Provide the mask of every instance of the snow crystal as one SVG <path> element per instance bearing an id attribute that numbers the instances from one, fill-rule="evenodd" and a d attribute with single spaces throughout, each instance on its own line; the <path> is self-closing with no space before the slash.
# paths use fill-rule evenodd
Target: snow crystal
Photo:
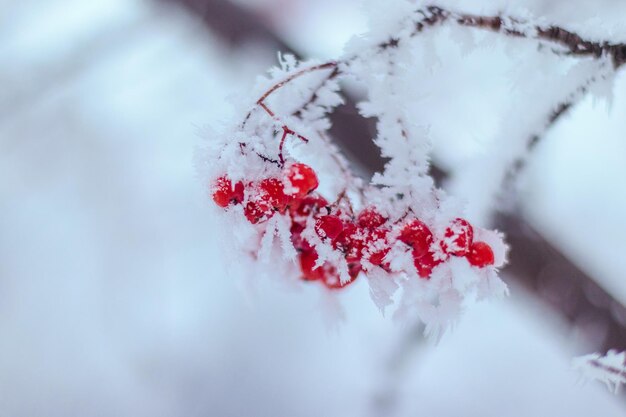
<path id="1" fill-rule="evenodd" d="M 573 368 L 581 372 L 584 377 L 591 380 L 597 380 L 606 384 L 608 388 L 616 393 L 621 385 L 626 383 L 626 352 L 618 352 L 610 349 L 604 357 L 598 353 L 594 353 L 579 357 L 574 359 L 572 364 Z"/>

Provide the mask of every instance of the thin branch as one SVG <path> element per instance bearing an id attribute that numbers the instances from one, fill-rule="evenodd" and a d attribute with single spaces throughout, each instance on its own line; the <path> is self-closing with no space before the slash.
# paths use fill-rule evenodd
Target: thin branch
<path id="1" fill-rule="evenodd" d="M 610 350 L 603 356 L 597 353 L 590 354 L 573 359 L 573 368 L 581 371 L 586 378 L 593 380 L 597 380 L 606 384 L 609 388 L 614 390 L 616 393 L 621 385 L 626 383 L 626 352 L 619 353 L 614 350 Z"/>
<path id="2" fill-rule="evenodd" d="M 589 365 L 602 371 L 608 374 L 626 379 L 626 369 L 624 368 L 615 367 L 602 364 L 599 360 L 593 360 L 589 362 Z"/>
<path id="3" fill-rule="evenodd" d="M 506 36 L 551 43 L 563 49 L 548 48 L 549 51 L 558 55 L 566 55 L 595 58 L 610 57 L 615 70 L 626 63 L 626 44 L 603 41 L 596 42 L 584 39 L 575 33 L 554 25 L 547 26 L 533 25 L 526 20 L 498 15 L 494 16 L 482 16 L 455 12 L 436 6 L 428 6 L 415 13 L 422 17 L 413 22 L 414 29 L 407 38 L 412 39 L 427 29 L 448 24 L 474 29 L 486 30 Z M 255 106 L 247 113 L 241 125 L 243 129 L 255 108 L 260 107 L 274 120 L 287 127 L 265 102 L 273 93 L 301 76 L 313 72 L 332 68 L 332 70 L 311 93 L 311 98 L 293 113 L 299 116 L 305 108 L 316 103 L 319 91 L 332 79 L 336 78 L 342 74 L 342 65 L 348 68 L 351 62 L 357 60 L 360 56 L 353 56 L 342 61 L 332 61 L 299 70 L 271 87 L 255 102 Z M 576 102 L 570 100 L 560 103 L 550 116 L 544 131 L 548 130 L 560 116 Z M 380 51 L 398 48 L 405 40 L 393 37 L 377 46 Z M 521 159 L 514 163 L 512 168 L 513 176 L 524 167 Z M 535 146 L 541 136 L 541 132 L 529 139 L 529 149 Z M 583 96 L 589 85 L 583 85 L 575 96 Z"/>
<path id="4" fill-rule="evenodd" d="M 279 145 L 279 149 L 278 153 L 279 159 L 281 166 L 283 166 L 285 161 L 284 160 L 283 150 L 286 139 L 289 135 L 295 136 L 303 141 L 303 142 L 308 143 L 309 141 L 307 138 L 295 132 L 287 126 L 283 124 L 282 128 L 283 132 Z"/>
<path id="5" fill-rule="evenodd" d="M 608 326 L 607 336 L 593 339 L 595 348 L 601 350 L 611 347 L 626 349 L 626 334 L 623 324 L 616 318 L 626 316 L 626 310 L 623 305 L 596 283 L 592 277 L 586 274 L 547 241 L 517 214 L 499 214 L 498 226 L 506 232 L 509 242 L 516 249 L 511 252 L 511 259 L 507 269 L 512 277 L 527 290 L 557 311 L 571 325 L 570 330 L 583 318 L 594 317 L 600 322 Z M 263 27 L 258 21 L 250 18 L 246 24 L 240 24 L 246 17 L 246 11 L 230 3 L 217 0 L 171 0 L 184 4 L 197 13 L 203 12 L 206 24 L 213 29 L 217 25 L 227 22 L 223 27 L 229 39 L 263 39 L 277 44 L 276 49 L 285 51 L 290 49 L 288 44 Z M 344 131 L 336 133 L 336 138 L 346 146 L 353 140 L 355 130 L 368 131 L 365 127 L 366 120 L 336 112 L 334 126 L 345 126 Z M 380 163 L 362 150 L 365 146 L 360 144 L 354 148 L 361 163 L 372 171 Z M 550 45 L 546 47 L 545 43 L 540 43 L 541 50 L 550 52 L 556 55 L 568 55 L 568 51 L 563 49 L 560 44 Z M 553 114 L 554 118 L 549 124 L 546 130 L 564 114 L 573 104 L 564 103 Z M 620 66 L 624 61 L 624 46 L 615 45 L 614 61 Z M 398 41 L 391 39 L 387 45 L 381 45 L 382 49 L 397 47 Z M 234 9 L 230 19 L 224 19 L 224 8 Z M 545 133 L 541 133 L 530 141 L 533 147 Z M 444 178 L 447 174 L 435 165 L 433 169 L 439 172 L 439 177 Z M 552 291 L 546 291 L 547 282 L 557 289 Z M 211 5 L 211 10 L 202 9 L 198 4 Z M 315 93 L 321 86 L 314 91 L 309 104 L 317 99 Z M 219 16 L 221 19 L 206 19 Z M 599 46 L 607 43 L 598 41 Z M 545 271 L 551 271 L 547 278 Z M 594 302 L 590 301 L 592 293 Z M 292 51 L 296 56 L 298 51 Z"/>
<path id="6" fill-rule="evenodd" d="M 280 121 L 271 109 L 265 104 L 265 100 L 269 98 L 273 93 L 298 78 L 304 75 L 317 71 L 331 68 L 335 68 L 331 73 L 332 78 L 338 75 L 337 67 L 338 63 L 334 61 L 330 61 L 325 63 L 305 68 L 293 73 L 288 77 L 273 85 L 266 91 L 261 96 L 255 103 L 254 107 L 248 111 L 241 125 L 242 130 L 250 117 L 253 111 L 259 106 L 272 118 L 278 121 Z M 313 92 L 313 96 L 315 96 L 317 91 L 325 85 L 323 81 Z"/>
<path id="7" fill-rule="evenodd" d="M 250 118 L 254 110 L 259 107 L 265 111 L 276 123 L 281 124 L 283 133 L 279 143 L 278 152 L 279 166 L 284 166 L 284 159 L 283 150 L 286 139 L 289 135 L 295 136 L 305 142 L 309 141 L 307 138 L 291 129 L 265 102 L 273 93 L 293 81 L 302 76 L 316 71 L 334 68 L 334 69 L 313 92 L 312 98 L 307 101 L 300 109 L 315 100 L 317 96 L 317 92 L 321 88 L 331 79 L 338 75 L 337 62 L 331 61 L 322 64 L 305 68 L 293 73 L 288 77 L 275 84 L 262 94 L 260 98 L 256 101 L 255 106 L 249 110 L 239 128 L 243 129 Z M 267 157 L 258 154 L 263 160 L 267 160 Z"/>
<path id="8" fill-rule="evenodd" d="M 412 37 L 423 31 L 426 27 L 440 25 L 447 23 L 465 27 L 485 30 L 511 37 L 522 38 L 548 42 L 562 47 L 567 54 L 573 56 L 599 58 L 603 56 L 611 56 L 614 67 L 618 68 L 626 62 L 626 43 L 612 43 L 608 41 L 590 41 L 575 33 L 558 26 L 551 25 L 545 26 L 532 24 L 526 20 L 499 15 L 493 16 L 482 16 L 455 12 L 433 5 L 417 11 L 424 17 L 415 23 L 415 28 L 410 37 Z M 555 53 L 560 54 L 559 50 L 550 50 Z"/>
<path id="9" fill-rule="evenodd" d="M 293 80 L 303 75 L 320 70 L 332 68 L 336 68 L 337 62 L 331 61 L 326 63 L 306 68 L 303 69 L 294 73 L 282 81 L 278 83 L 273 86 L 268 90 L 257 100 L 257 104 L 261 104 L 263 102 L 272 94 L 277 90 L 281 88 L 285 85 L 289 83 Z"/>
<path id="10" fill-rule="evenodd" d="M 610 56 L 615 69 L 626 63 L 626 44 L 603 41 L 594 42 L 583 38 L 577 34 L 560 27 L 552 25 L 548 26 L 534 25 L 523 19 L 498 15 L 494 16 L 484 16 L 459 13 L 436 6 L 428 6 L 417 11 L 421 18 L 413 22 L 414 29 L 407 38 L 414 38 L 426 29 L 447 24 L 462 26 L 467 28 L 485 30 L 506 36 L 552 43 L 563 48 L 563 52 L 557 49 L 549 48 L 550 52 L 560 55 L 564 52 L 568 55 L 598 59 L 604 56 Z M 301 107 L 307 106 L 315 101 L 317 91 L 325 85 L 327 81 L 338 76 L 342 73 L 341 64 L 348 65 L 359 57 L 353 56 L 342 61 L 332 61 L 299 70 L 272 86 L 254 104 L 261 106 L 272 118 L 274 115 L 263 102 L 276 91 L 292 81 L 304 75 L 315 71 L 332 68 L 333 70 L 329 75 L 317 88 L 313 90 L 311 99 Z M 387 41 L 383 42 L 378 45 L 379 50 L 384 51 L 391 48 L 398 48 L 404 40 L 392 37 Z M 254 108 L 246 114 L 243 124 L 248 120 Z"/>
<path id="11" fill-rule="evenodd" d="M 545 118 L 545 122 L 541 128 L 527 140 L 527 147 L 526 151 L 523 155 L 519 155 L 511 164 L 510 168 L 502 182 L 502 189 L 505 194 L 513 190 L 515 184 L 520 175 L 524 170 L 528 160 L 527 156 L 534 150 L 541 140 L 556 124 L 560 118 L 568 112 L 580 102 L 586 95 L 592 85 L 602 79 L 604 75 L 598 72 L 596 72 L 575 88 L 569 95 L 559 102 Z"/>
<path id="12" fill-rule="evenodd" d="M 336 65 L 331 73 L 329 73 L 320 83 L 313 91 L 310 98 L 297 110 L 292 114 L 293 116 L 300 117 L 302 116 L 302 112 L 311 106 L 316 105 L 319 97 L 317 93 L 320 89 L 327 85 L 328 82 L 338 77 L 341 73 L 338 67 Z"/>

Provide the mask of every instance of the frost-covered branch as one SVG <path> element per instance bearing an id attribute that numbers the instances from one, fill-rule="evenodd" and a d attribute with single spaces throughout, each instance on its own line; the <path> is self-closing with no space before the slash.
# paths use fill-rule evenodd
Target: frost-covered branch
<path id="1" fill-rule="evenodd" d="M 363 274 L 368 280 L 371 297 L 381 310 L 397 301 L 396 317 L 408 316 L 416 318 L 425 324 L 425 333 L 437 338 L 456 320 L 467 301 L 505 295 L 508 289 L 498 276 L 498 269 L 505 264 L 507 247 L 501 234 L 478 227 L 465 219 L 464 204 L 436 187 L 428 172 L 431 145 L 427 130 L 415 123 L 409 109 L 420 88 L 411 69 L 416 63 L 412 50 L 419 40 L 418 35 L 430 28 L 452 25 L 553 44 L 549 50 L 560 55 L 589 57 L 600 66 L 583 67 L 585 78 L 593 80 L 602 67 L 611 67 L 610 71 L 624 63 L 623 47 L 606 42 L 594 43 L 558 27 L 534 25 L 516 18 L 497 16 L 474 16 L 431 6 L 409 13 L 398 13 L 399 20 L 388 27 L 376 29 L 349 44 L 345 59 L 325 62 L 298 62 L 291 56 L 280 57 L 281 66 L 271 70 L 268 78 L 260 78 L 252 94 L 253 99 L 242 103 L 242 120 L 232 125 L 215 140 L 217 151 L 207 168 L 207 176 L 215 203 L 224 210 L 229 223 L 238 230 L 239 247 L 293 276 L 299 274 L 302 281 L 318 281 L 329 289 L 341 289 Z M 356 180 L 336 147 L 330 143 L 327 133 L 330 127 L 329 113 L 342 102 L 339 80 L 349 77 L 367 87 L 369 97 L 358 105 L 361 116 L 377 118 L 377 135 L 373 140 L 388 161 L 383 171 L 375 174 L 367 184 Z M 545 104 L 544 109 L 553 109 L 545 125 L 549 127 L 589 87 L 576 76 L 569 79 L 576 87 L 564 100 Z M 529 134 L 509 150 L 503 162 L 510 163 L 526 152 L 525 142 Z M 528 119 L 530 126 L 539 126 L 543 115 L 535 111 Z M 280 250 L 272 250 L 277 240 Z"/>
<path id="2" fill-rule="evenodd" d="M 611 349 L 605 356 L 595 353 L 576 358 L 573 360 L 573 367 L 582 373 L 585 378 L 593 380 L 597 380 L 606 384 L 610 390 L 616 392 L 622 384 L 626 384 L 626 351 L 619 353 Z"/>
<path id="3" fill-rule="evenodd" d="M 473 219 L 483 222 L 488 222 L 495 206 L 506 209 L 516 202 L 516 179 L 522 171 L 531 152 L 562 116 L 584 98 L 588 92 L 592 92 L 604 84 L 613 80 L 615 71 L 609 60 L 603 58 L 598 60 L 584 60 L 573 66 L 558 84 L 541 93 L 541 99 L 533 98 L 533 105 L 524 107 L 524 112 L 519 112 L 518 100 L 514 100 L 505 119 L 490 146 L 481 156 L 476 158 L 453 175 L 450 188 L 455 193 L 471 199 L 468 211 Z"/>
<path id="4" fill-rule="evenodd" d="M 574 56 L 599 58 L 603 56 L 610 56 L 616 69 L 626 62 L 626 44 L 620 43 L 614 43 L 607 40 L 599 41 L 593 41 L 586 39 L 575 33 L 558 26 L 534 24 L 524 19 L 501 15 L 491 16 L 484 16 L 461 13 L 445 9 L 434 5 L 418 10 L 417 14 L 422 17 L 414 22 L 414 29 L 410 34 L 411 38 L 429 27 L 448 24 L 489 31 L 511 37 L 531 39 L 552 44 L 561 49 L 549 49 L 554 53 Z M 396 47 L 401 39 L 392 38 L 380 44 L 380 48 Z"/>
<path id="5" fill-rule="evenodd" d="M 301 116 L 302 111 L 315 102 L 317 98 L 318 91 L 327 84 L 327 82 L 337 76 L 339 73 L 336 62 L 331 61 L 325 63 L 304 68 L 294 72 L 284 79 L 274 84 L 263 93 L 255 102 L 255 106 L 248 111 L 241 125 L 241 130 L 245 129 L 247 123 L 255 110 L 260 108 L 280 126 L 280 130 L 282 134 L 279 145 L 278 157 L 278 161 L 271 159 L 264 155 L 257 153 L 257 155 L 267 162 L 277 163 L 283 167 L 285 162 L 283 152 L 285 142 L 288 136 L 294 136 L 305 142 L 309 142 L 307 138 L 293 130 L 274 112 L 266 102 L 271 95 L 288 84 L 297 79 L 308 74 L 318 71 L 331 69 L 330 73 L 324 79 L 313 91 L 310 99 L 294 112 L 294 116 Z M 242 148 L 247 145 L 243 142 L 239 143 Z"/>
<path id="6" fill-rule="evenodd" d="M 528 128 L 516 133 L 522 146 L 508 157 L 506 166 L 521 170 L 524 157 L 564 113 L 577 103 L 599 79 L 612 73 L 624 64 L 624 46 L 606 41 L 590 41 L 562 28 L 501 16 L 474 16 L 430 6 L 409 14 L 396 29 L 380 35 L 371 34 L 348 51 L 347 57 L 336 61 L 296 63 L 289 58 L 281 59 L 282 69 L 273 69 L 270 77 L 258 83 L 252 99 L 242 107 L 243 123 L 225 135 L 229 140 L 240 141 L 241 156 L 225 148 L 209 175 L 210 180 L 218 180 L 213 198 L 229 214 L 228 225 L 236 230 L 235 236 L 257 261 L 272 264 L 272 275 L 299 276 L 302 281 L 314 281 L 333 291 L 343 288 L 359 276 L 367 277 L 372 298 L 381 310 L 395 302 L 399 304 L 395 317 L 407 316 L 417 330 L 408 337 L 399 339 L 377 397 L 381 416 L 393 410 L 400 387 L 402 369 L 413 353 L 423 331 L 436 337 L 458 318 L 468 294 L 484 298 L 505 294 L 507 289 L 497 276 L 497 270 L 504 262 L 504 245 L 500 235 L 478 228 L 473 228 L 456 216 L 462 210 L 440 190 L 435 189 L 427 172 L 429 147 L 427 135 L 403 111 L 420 84 L 397 81 L 411 69 L 410 51 L 419 44 L 419 34 L 438 27 L 457 26 L 470 30 L 481 30 L 538 44 L 540 49 L 557 55 L 587 58 L 580 60 L 583 74 L 568 74 L 566 86 L 539 100 Z M 360 104 L 361 116 L 377 118 L 379 131 L 375 141 L 390 163 L 365 186 L 354 175 L 327 133 L 329 121 L 326 116 L 339 101 L 337 82 L 343 77 L 353 77 L 365 84 L 369 91 L 368 101 Z M 302 180 L 289 167 L 303 168 L 300 158 L 315 167 L 315 172 L 306 174 L 311 179 L 320 174 L 320 188 L 316 190 L 317 178 L 302 196 L 294 181 Z M 605 366 L 600 357 L 584 362 L 586 366 L 608 375 L 613 384 L 624 383 L 624 370 Z M 481 244 L 468 253 L 466 246 L 469 241 Z M 273 250 L 289 262 L 272 257 Z M 278 251 L 272 248 L 275 239 L 281 246 Z M 399 298 L 394 296 L 397 289 L 403 291 Z M 284 181 L 284 190 L 274 187 Z M 250 224 L 237 221 L 244 216 Z M 499 249 L 495 256 L 489 248 Z M 301 140 L 287 141 L 292 136 Z M 501 142 L 507 147 L 508 137 Z M 334 184 L 323 183 L 330 178 Z"/>
<path id="7" fill-rule="evenodd" d="M 520 18 L 499 15 L 491 16 L 473 15 L 450 10 L 434 5 L 429 5 L 416 11 L 409 25 L 413 28 L 406 33 L 394 34 L 378 44 L 377 48 L 381 51 L 400 47 L 401 43 L 417 36 L 427 29 L 439 26 L 454 25 L 471 29 L 484 30 L 510 37 L 528 39 L 551 44 L 555 48 L 547 48 L 550 52 L 561 55 L 596 58 L 610 57 L 615 69 L 621 67 L 626 61 L 626 43 L 614 43 L 608 40 L 594 41 L 586 39 L 575 33 L 555 25 L 539 25 Z M 325 86 L 326 82 L 335 78 L 342 73 L 342 65 L 348 65 L 359 56 L 353 56 L 337 62 L 331 61 L 298 71 L 271 87 L 257 100 L 256 104 L 262 107 L 271 117 L 275 116 L 271 110 L 267 109 L 264 102 L 273 93 L 295 79 L 310 72 L 327 69 L 332 70 L 312 92 L 309 100 L 302 105 L 302 109 L 314 103 L 318 100 L 317 90 Z M 561 113 L 571 106 L 571 102 L 565 101 L 554 112 L 551 117 L 552 121 L 556 120 Z M 244 122 L 251 116 L 248 112 Z M 301 111 L 297 109 L 296 116 Z"/>
<path id="8" fill-rule="evenodd" d="M 310 100 L 301 106 L 303 109 L 313 102 L 314 102 L 317 97 L 316 92 L 325 85 L 327 81 L 338 75 L 337 62 L 331 61 L 322 64 L 304 68 L 291 74 L 286 78 L 274 84 L 261 95 L 255 104 L 263 109 L 270 117 L 275 118 L 276 116 L 274 112 L 266 105 L 265 101 L 276 91 L 298 78 L 313 72 L 322 70 L 333 69 L 330 73 L 318 87 L 314 89 Z M 243 128 L 249 119 L 254 108 L 247 113 L 241 128 Z"/>
<path id="9" fill-rule="evenodd" d="M 505 173 L 501 186 L 501 188 L 505 193 L 514 191 L 514 185 L 521 172 L 524 170 L 528 156 L 563 115 L 568 112 L 581 101 L 594 86 L 612 76 L 614 72 L 604 61 L 600 60 L 597 68 L 591 70 L 590 75 L 580 77 L 583 80 L 566 96 L 559 101 L 548 113 L 544 118 L 540 125 L 536 128 L 535 132 L 528 136 L 526 140 L 526 148 L 525 152 L 516 156 Z"/>
<path id="10" fill-rule="evenodd" d="M 454 25 L 476 30 L 484 30 L 510 37 L 523 38 L 540 42 L 540 47 L 550 43 L 551 48 L 543 48 L 560 55 L 597 58 L 603 68 L 605 62 L 610 61 L 614 70 L 622 66 L 626 61 L 626 44 L 607 41 L 593 41 L 558 26 L 534 24 L 526 20 L 503 15 L 487 16 L 475 15 L 453 11 L 432 4 L 416 11 L 403 29 L 375 45 L 375 54 L 388 54 L 390 50 L 396 50 L 409 41 L 428 29 Z M 585 95 L 592 84 L 608 76 L 610 72 L 606 70 L 600 75 L 600 68 L 597 73 L 593 73 L 582 81 L 575 89 L 557 102 L 524 141 L 519 153 L 513 156 L 500 174 L 500 179 L 491 181 L 496 185 L 491 193 L 501 189 L 509 189 L 525 164 L 526 157 L 539 141 L 563 114 L 570 109 Z M 326 62 L 297 72 L 272 86 L 256 101 L 255 106 L 261 108 L 272 118 L 277 117 L 264 101 L 274 92 L 296 79 L 311 72 L 322 70 L 329 70 L 317 87 L 311 89 L 310 98 L 292 113 L 294 117 L 301 117 L 304 111 L 315 106 L 320 98 L 318 92 L 330 82 L 343 75 L 355 61 L 364 58 L 359 54 L 354 54 L 342 60 Z M 281 151 L 278 156 L 280 163 L 284 163 L 282 156 L 282 146 L 288 136 L 293 135 L 305 140 L 303 136 L 296 133 L 286 125 L 282 123 Z M 245 125 L 254 109 L 251 109 L 244 120 Z"/>

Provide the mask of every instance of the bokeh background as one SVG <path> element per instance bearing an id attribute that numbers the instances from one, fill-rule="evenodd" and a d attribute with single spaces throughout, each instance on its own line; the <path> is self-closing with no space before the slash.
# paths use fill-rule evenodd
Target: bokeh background
<path id="1" fill-rule="evenodd" d="M 348 38 L 366 30 L 365 6 L 356 0 L 19 0 L 0 0 L 0 416 L 512 416 L 626 416 L 626 399 L 595 383 L 581 383 L 569 362 L 576 355 L 613 348 L 626 349 L 626 137 L 626 79 L 618 73 L 609 98 L 588 97 L 563 118 L 537 147 L 520 179 L 514 206 L 495 218 L 496 225 L 510 234 L 512 265 L 503 275 L 512 290 L 509 299 L 475 306 L 437 346 L 421 339 L 416 329 L 382 316 L 370 301 L 366 282 L 357 282 L 340 296 L 348 318 L 330 327 L 325 319 L 324 297 L 317 288 L 288 289 L 267 280 L 237 276 L 223 260 L 205 185 L 199 181 L 192 161 L 204 127 L 233 117 L 229 97 L 246 92 L 257 75 L 276 63 L 276 50 L 290 50 L 303 57 L 335 58 Z M 493 40 L 470 52 L 441 45 L 437 67 L 419 70 L 434 113 L 447 115 L 433 122 L 436 165 L 461 176 L 464 168 L 488 152 L 493 140 L 506 141 L 508 120 L 539 96 L 539 90 L 566 77 L 561 67 L 520 67 L 520 53 L 537 53 L 529 46 L 507 50 L 506 43 Z M 626 42 L 625 5 L 620 1 L 528 1 L 464 2 L 455 5 L 467 11 L 529 13 L 596 37 Z M 370 139 L 337 134 L 356 168 L 363 172 L 378 168 L 375 154 L 349 152 Z M 358 119 L 347 109 L 342 110 L 349 120 Z M 429 124 L 429 114 L 415 114 Z"/>

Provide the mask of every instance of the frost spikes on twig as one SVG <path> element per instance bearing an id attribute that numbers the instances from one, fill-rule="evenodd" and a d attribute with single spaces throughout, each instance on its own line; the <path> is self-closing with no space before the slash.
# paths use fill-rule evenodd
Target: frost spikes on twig
<path id="1" fill-rule="evenodd" d="M 581 372 L 586 379 L 595 380 L 605 383 L 610 390 L 617 393 L 621 385 L 626 383 L 626 351 L 619 353 L 614 350 L 609 350 L 604 357 L 598 353 L 594 353 L 575 358 L 573 361 L 573 368 Z"/>

